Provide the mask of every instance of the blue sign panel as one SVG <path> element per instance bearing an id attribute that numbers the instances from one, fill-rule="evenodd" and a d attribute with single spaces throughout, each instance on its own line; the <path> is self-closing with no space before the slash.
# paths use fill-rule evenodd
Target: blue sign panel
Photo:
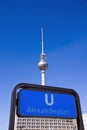
<path id="1" fill-rule="evenodd" d="M 18 114 L 22 116 L 28 116 L 45 117 L 58 117 L 71 118 L 75 118 L 77 117 L 77 113 L 76 108 L 75 99 L 74 95 L 70 94 L 60 93 L 52 92 L 46 91 L 48 92 L 43 91 L 33 90 L 26 90 L 24 89 L 19 92 L 19 96 L 18 99 L 19 97 L 18 110 Z"/>

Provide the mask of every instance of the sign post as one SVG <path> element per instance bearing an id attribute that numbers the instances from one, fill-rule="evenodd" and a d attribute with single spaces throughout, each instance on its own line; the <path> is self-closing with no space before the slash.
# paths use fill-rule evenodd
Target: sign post
<path id="1" fill-rule="evenodd" d="M 13 91 L 12 96 L 12 100 L 9 125 L 9 130 L 84 130 L 83 125 L 82 116 L 79 98 L 77 93 L 73 90 L 71 89 L 67 89 L 63 88 L 46 86 L 30 84 L 18 84 Z"/>

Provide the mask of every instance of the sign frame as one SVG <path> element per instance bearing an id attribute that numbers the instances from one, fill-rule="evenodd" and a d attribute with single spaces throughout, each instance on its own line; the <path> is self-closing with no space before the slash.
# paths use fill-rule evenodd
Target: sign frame
<path id="1" fill-rule="evenodd" d="M 76 104 L 77 112 L 77 120 L 78 130 L 84 130 L 84 128 L 82 116 L 80 101 L 79 97 L 76 91 L 72 89 L 64 88 L 49 86 L 39 85 L 35 84 L 21 83 L 17 85 L 16 86 L 13 90 L 11 100 L 10 116 L 9 123 L 9 130 L 14 130 L 15 115 L 15 111 L 18 104 L 18 94 L 21 89 L 32 90 L 37 90 L 42 91 L 46 90 L 44 91 L 59 93 L 57 92 L 62 93 L 70 94 L 74 95 Z M 16 113 L 19 117 L 24 118 L 18 114 L 16 110 Z M 27 116 L 24 117 L 28 118 Z"/>

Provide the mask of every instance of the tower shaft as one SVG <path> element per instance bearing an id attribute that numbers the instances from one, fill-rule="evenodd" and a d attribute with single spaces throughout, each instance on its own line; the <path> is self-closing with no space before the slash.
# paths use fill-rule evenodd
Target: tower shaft
<path id="1" fill-rule="evenodd" d="M 41 85 L 46 85 L 46 79 L 45 70 L 42 70 L 41 73 Z"/>

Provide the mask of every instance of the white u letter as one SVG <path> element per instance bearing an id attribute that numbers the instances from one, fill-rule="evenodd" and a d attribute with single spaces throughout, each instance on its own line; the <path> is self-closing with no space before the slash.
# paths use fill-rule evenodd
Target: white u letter
<path id="1" fill-rule="evenodd" d="M 45 102 L 48 106 L 52 106 L 54 103 L 54 99 L 52 93 L 51 95 L 51 99 L 49 103 L 48 100 L 48 94 L 45 94 Z"/>

